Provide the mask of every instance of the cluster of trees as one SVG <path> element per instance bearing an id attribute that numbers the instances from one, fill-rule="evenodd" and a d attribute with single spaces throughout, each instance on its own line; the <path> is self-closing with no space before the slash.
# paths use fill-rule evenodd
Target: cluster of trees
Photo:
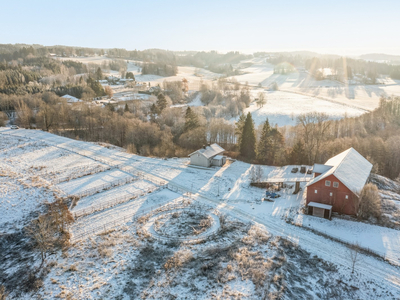
<path id="1" fill-rule="evenodd" d="M 337 80 L 342 81 L 346 79 L 351 79 L 356 74 L 358 74 L 365 77 L 365 83 L 369 83 L 376 84 L 376 78 L 380 75 L 388 75 L 395 79 L 400 79 L 400 65 L 396 65 L 385 63 L 368 61 L 360 59 L 355 59 L 340 57 L 323 56 L 321 57 L 315 57 L 305 60 L 305 68 L 314 75 L 318 79 L 323 79 L 323 74 L 321 74 L 320 69 L 325 68 L 331 68 Z"/>
<path id="2" fill-rule="evenodd" d="M 269 123 L 268 118 L 259 130 L 259 138 L 257 139 L 257 135 L 252 117 L 248 112 L 247 116 L 241 115 L 238 122 L 236 124 L 236 133 L 238 136 L 239 151 L 242 158 L 247 161 L 261 163 L 259 164 L 274 165 L 285 163 L 285 143 L 284 138 L 280 131 L 276 128 L 272 128 Z"/>
<path id="3" fill-rule="evenodd" d="M 286 139 L 287 145 L 292 149 L 289 153 L 290 163 L 303 164 L 323 163 L 331 157 L 351 147 L 355 148 L 359 152 L 370 161 L 374 165 L 373 172 L 380 174 L 393 179 L 398 178 L 400 171 L 400 97 L 381 98 L 380 106 L 375 111 L 353 118 L 346 118 L 339 120 L 330 120 L 326 114 L 315 113 L 303 115 L 298 118 L 298 125 L 290 129 L 286 134 L 289 138 Z"/>
<path id="4" fill-rule="evenodd" d="M 248 107 L 251 101 L 250 91 L 247 85 L 242 86 L 235 82 L 229 82 L 226 80 L 221 78 L 210 86 L 203 82 L 200 87 L 201 101 L 213 116 L 230 119 L 238 116 L 242 113 L 244 109 Z"/>
<path id="5" fill-rule="evenodd" d="M 90 106 L 83 102 L 70 105 L 63 99 L 51 92 L 20 97 L 0 95 L 0 111 L 8 112 L 10 117 L 15 110 L 16 122 L 20 127 L 30 128 L 34 127 L 53 132 L 73 138 L 77 138 L 89 141 L 101 141 L 124 147 L 133 152 L 144 155 L 169 156 L 182 156 L 186 155 L 207 142 L 213 143 L 217 142 L 229 149 L 235 146 L 235 136 L 234 125 L 222 119 L 217 119 L 212 117 L 206 118 L 202 107 L 185 109 L 181 107 L 173 108 L 168 107 L 172 102 L 168 96 L 159 94 L 156 102 L 151 106 L 144 105 L 137 101 L 128 102 L 123 105 L 110 105 L 106 108 Z"/>
<path id="6" fill-rule="evenodd" d="M 21 95 L 39 93 L 54 87 L 70 84 L 77 80 L 74 75 L 89 72 L 85 64 L 69 60 L 61 62 L 46 56 L 41 56 L 41 51 L 36 51 L 33 47 L 25 48 L 24 47 L 11 54 L 3 54 L 4 59 L 0 64 L 0 93 Z"/>
<path id="7" fill-rule="evenodd" d="M 142 75 L 151 74 L 162 76 L 175 76 L 177 73 L 178 69 L 176 65 L 174 64 L 154 63 L 152 63 L 146 62 L 142 64 Z"/>

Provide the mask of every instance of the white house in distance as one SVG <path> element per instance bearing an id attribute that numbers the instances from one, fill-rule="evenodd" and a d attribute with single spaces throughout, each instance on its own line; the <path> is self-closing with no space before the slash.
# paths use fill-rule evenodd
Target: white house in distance
<path id="1" fill-rule="evenodd" d="M 223 166 L 226 162 L 226 157 L 221 155 L 225 150 L 217 144 L 213 144 L 198 150 L 190 154 L 189 155 L 190 159 L 190 163 L 191 165 L 195 165 L 203 167 L 218 166 Z"/>

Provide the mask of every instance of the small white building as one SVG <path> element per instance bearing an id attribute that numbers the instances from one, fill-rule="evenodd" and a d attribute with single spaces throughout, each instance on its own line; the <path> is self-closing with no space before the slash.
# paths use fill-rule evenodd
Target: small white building
<path id="1" fill-rule="evenodd" d="M 225 150 L 223 148 L 216 144 L 212 144 L 212 145 L 205 147 L 194 152 L 190 154 L 189 153 L 190 160 L 190 164 L 204 167 L 217 166 L 223 166 L 226 162 L 226 157 L 221 155 Z"/>
<path id="2" fill-rule="evenodd" d="M 83 101 L 73 96 L 67 94 L 61 97 L 67 100 L 67 103 L 74 103 L 81 102 Z"/>

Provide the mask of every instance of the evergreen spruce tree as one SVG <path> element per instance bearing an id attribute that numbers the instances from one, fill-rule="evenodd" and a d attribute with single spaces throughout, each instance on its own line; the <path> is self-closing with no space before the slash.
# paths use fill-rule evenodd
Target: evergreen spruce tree
<path id="1" fill-rule="evenodd" d="M 237 143 L 240 147 L 242 134 L 243 132 L 243 128 L 246 120 L 246 116 L 243 114 L 241 114 L 238 121 L 236 122 L 235 127 L 235 133 L 237 136 Z"/>
<path id="2" fill-rule="evenodd" d="M 150 118 L 151 122 L 155 122 L 156 121 L 157 109 L 156 105 L 153 103 L 150 108 Z"/>
<path id="3" fill-rule="evenodd" d="M 197 114 L 189 107 L 188 107 L 186 111 L 185 118 L 184 132 L 197 128 L 199 126 L 199 122 Z"/>
<path id="4" fill-rule="evenodd" d="M 267 164 L 269 160 L 269 156 L 271 155 L 271 151 L 272 143 L 270 134 L 271 132 L 271 128 L 268 119 L 266 119 L 265 123 L 264 123 L 259 143 L 258 142 L 257 153 L 257 160 L 262 164 Z"/>
<path id="5" fill-rule="evenodd" d="M 240 146 L 240 153 L 245 159 L 252 160 L 255 158 L 256 152 L 255 154 L 256 139 L 254 127 L 254 123 L 252 119 L 252 117 L 250 113 L 248 113 L 246 119 L 243 129 Z"/>
<path id="6" fill-rule="evenodd" d="M 126 102 L 124 110 L 125 112 L 129 112 L 129 108 L 127 103 Z"/>
<path id="7" fill-rule="evenodd" d="M 305 163 L 307 159 L 306 157 L 304 145 L 302 141 L 300 140 L 298 140 L 293 147 L 289 154 L 288 160 L 290 165 L 291 164 L 294 165 L 301 164 Z"/>
<path id="8" fill-rule="evenodd" d="M 161 92 L 159 95 L 158 93 L 157 99 L 158 99 L 156 103 L 157 109 L 158 109 L 158 113 L 161 113 L 167 106 L 167 101 L 165 97 Z"/>
<path id="9" fill-rule="evenodd" d="M 103 75 L 102 71 L 100 67 L 98 67 L 98 70 L 97 68 L 95 76 L 96 80 L 101 80 L 103 79 Z"/>
<path id="10" fill-rule="evenodd" d="M 271 148 L 270 155 L 268 159 L 268 164 L 273 165 L 277 164 L 279 161 L 278 162 L 279 157 L 282 157 L 283 153 L 284 142 L 284 138 L 282 134 L 279 132 L 277 128 L 272 128 L 270 132 L 271 144 L 272 142 Z"/>

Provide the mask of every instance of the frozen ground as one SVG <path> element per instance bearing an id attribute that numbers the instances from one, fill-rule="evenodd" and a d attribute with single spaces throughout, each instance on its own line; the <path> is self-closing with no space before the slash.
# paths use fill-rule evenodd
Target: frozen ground
<path id="1" fill-rule="evenodd" d="M 317 112 L 329 114 L 330 119 L 340 119 L 345 116 L 349 117 L 353 117 L 361 115 L 366 112 L 365 110 L 352 107 L 341 104 L 319 99 L 314 97 L 307 96 L 281 91 L 267 91 L 269 92 L 264 92 L 268 103 L 262 107 L 258 107 L 256 103 L 252 102 L 249 107 L 244 110 L 245 115 L 250 112 L 256 125 L 261 125 L 268 117 L 270 124 L 276 124 L 279 126 L 292 125 L 296 125 L 296 118 L 301 114 L 312 112 Z M 261 90 L 252 90 L 253 97 L 257 97 L 257 93 Z"/>
<path id="2" fill-rule="evenodd" d="M 380 254 L 393 264 L 400 265 L 400 231 L 363 223 L 336 219 L 332 222 L 297 214 L 304 200 L 302 192 L 293 196 L 290 189 L 282 190 L 281 197 L 272 202 L 260 202 L 265 190 L 249 186 L 252 165 L 238 161 L 228 164 L 221 168 L 212 168 L 208 170 L 189 168 L 186 159 L 174 159 L 166 160 L 143 157 L 122 152 L 117 148 L 108 148 L 93 144 L 68 139 L 37 130 L 11 130 L 7 128 L 0 128 L 1 147 L 0 158 L 6 163 L 16 154 L 29 157 L 30 153 L 43 148 L 56 149 L 61 153 L 72 153 L 110 166 L 122 164 L 141 172 L 151 181 L 168 181 L 172 186 L 182 189 L 178 194 L 168 190 L 158 191 L 128 202 L 78 219 L 73 226 L 73 232 L 87 230 L 115 222 L 119 225 L 118 220 L 154 206 L 174 201 L 181 196 L 182 191 L 189 192 L 197 202 L 213 206 L 220 212 L 245 223 L 252 221 L 261 226 L 272 236 L 283 236 L 302 249 L 336 266 L 338 270 L 334 278 L 350 280 L 348 250 L 345 246 L 286 222 L 291 219 L 300 225 L 321 231 L 347 242 L 359 241 L 362 247 L 368 247 Z M 96 299 L 105 294 L 121 292 L 128 277 L 122 274 L 124 270 L 128 270 L 128 260 L 134 264 L 143 252 L 139 246 L 133 246 L 132 252 L 121 252 L 127 245 L 119 239 L 118 247 L 110 246 L 116 254 L 102 261 L 92 250 L 97 242 L 108 243 L 108 236 L 88 238 L 70 250 L 68 257 L 58 258 L 59 264 L 46 280 L 54 277 L 58 284 L 45 293 L 61 292 L 63 286 L 73 290 L 78 278 L 91 278 L 91 274 L 96 274 L 97 282 L 88 279 L 88 284 L 92 289 L 99 282 L 99 287 L 90 291 L 89 296 Z M 400 274 L 399 269 L 372 257 L 362 255 L 363 262 L 356 266 L 357 280 L 351 283 L 358 287 L 355 298 L 374 299 L 374 295 L 383 297 L 383 291 L 388 291 L 392 293 L 391 299 L 399 295 L 400 285 Z M 111 170 L 71 180 L 71 189 L 80 187 L 73 182 L 95 182 L 115 171 Z M 268 178 L 287 177 L 289 168 L 265 167 L 264 176 Z M 235 289 L 240 286 L 248 293 L 252 294 L 256 289 L 248 282 L 242 281 L 229 287 Z M 368 281 L 373 282 L 376 294 L 370 294 L 364 287 Z M 30 149 L 18 149 L 18 143 L 26 143 L 29 136 Z M 102 202 L 100 194 L 107 197 L 113 193 L 104 191 L 92 198 Z M 80 264 L 79 271 L 68 271 L 67 267 L 76 263 Z M 23 163 L 19 168 L 17 159 L 13 164 L 17 169 L 25 170 Z M 141 290 L 143 282 L 132 279 Z M 153 295 L 164 295 L 152 289 Z M 191 250 L 196 254 L 201 248 L 195 248 Z M 6 152 L 14 146 L 16 152 Z M 248 251 L 261 251 L 260 247 Z M 217 294 L 223 291 L 216 289 Z M 122 230 L 116 234 L 124 234 Z M 181 291 L 187 290 L 181 286 Z M 173 294 L 179 290 L 173 289 Z"/>

